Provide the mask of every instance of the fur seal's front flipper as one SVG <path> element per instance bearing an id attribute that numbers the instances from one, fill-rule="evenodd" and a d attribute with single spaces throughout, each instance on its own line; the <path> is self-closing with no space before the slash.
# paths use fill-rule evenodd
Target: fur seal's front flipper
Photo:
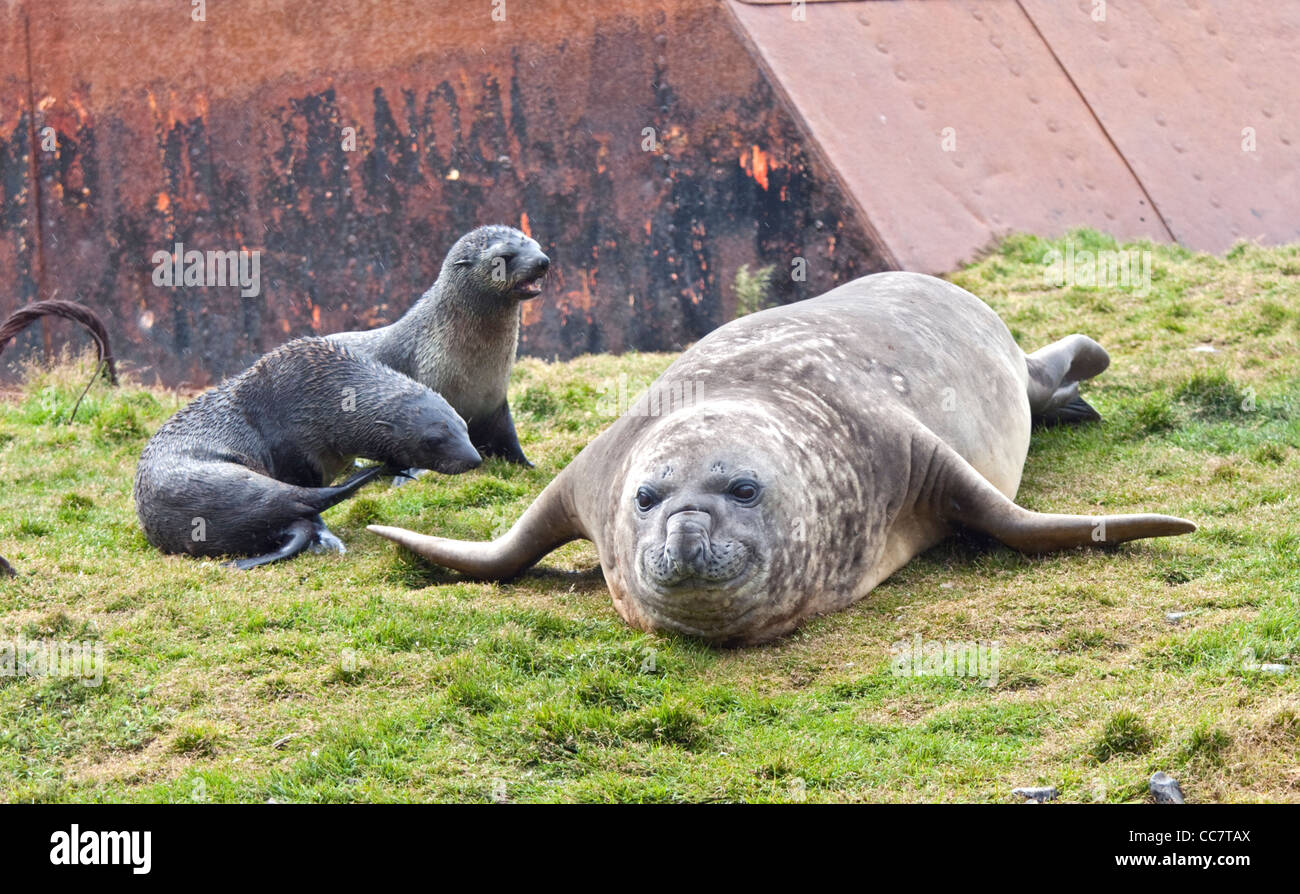
<path id="1" fill-rule="evenodd" d="M 508 404 L 503 402 L 500 407 L 481 422 L 473 420 L 469 421 L 469 433 L 472 443 L 486 457 L 499 457 L 532 469 L 533 465 L 525 456 L 520 445 Z"/>
<path id="2" fill-rule="evenodd" d="M 1091 338 L 1075 333 L 1026 356 L 1026 364 L 1029 377 L 1028 392 L 1031 414 L 1035 422 L 1047 426 L 1100 421 L 1100 414 L 1079 396 L 1078 383 L 1097 376 L 1109 366 L 1109 357 L 1104 348 Z"/>
<path id="3" fill-rule="evenodd" d="M 365 467 L 355 473 L 338 485 L 328 487 L 303 489 L 310 493 L 309 501 L 316 509 L 318 513 L 335 505 L 350 497 L 363 486 L 381 476 L 400 474 L 400 471 L 380 463 Z"/>
<path id="4" fill-rule="evenodd" d="M 996 489 L 951 448 L 937 442 L 937 450 L 928 474 L 939 478 L 937 510 L 942 517 L 990 535 L 1007 545 L 1024 553 L 1034 554 L 1083 546 L 1109 546 L 1136 539 L 1184 534 L 1196 531 L 1196 525 L 1188 520 L 1165 515 L 1144 514 L 1090 516 L 1033 512 L 1019 506 Z"/>
<path id="5" fill-rule="evenodd" d="M 589 535 L 583 530 L 573 507 L 568 484 L 573 477 L 562 472 L 544 490 L 507 533 L 490 542 L 468 542 L 420 534 L 401 528 L 377 525 L 367 526 L 368 530 L 397 543 L 430 561 L 478 579 L 503 580 L 516 576 L 560 545 Z"/>

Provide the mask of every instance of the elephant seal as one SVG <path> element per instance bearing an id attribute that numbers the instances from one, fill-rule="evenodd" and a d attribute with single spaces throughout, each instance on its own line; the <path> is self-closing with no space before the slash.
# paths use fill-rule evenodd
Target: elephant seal
<path id="1" fill-rule="evenodd" d="M 449 250 L 435 284 L 395 323 L 372 330 L 338 333 L 327 337 L 336 343 L 372 357 L 441 394 L 466 421 L 473 442 L 485 456 L 496 456 L 531 467 L 520 446 L 507 401 L 507 386 L 517 350 L 521 302 L 537 297 L 550 262 L 537 242 L 520 231 L 503 225 L 482 226 L 462 236 Z"/>
<path id="2" fill-rule="evenodd" d="M 244 570 L 294 555 L 313 544 L 342 551 L 342 544 L 325 527 L 319 512 L 345 499 L 382 472 L 417 466 L 456 475 L 482 463 L 463 422 L 441 397 L 398 372 L 319 338 L 303 338 L 286 344 L 259 359 L 252 367 L 204 394 L 166 421 L 148 442 L 140 458 L 133 490 L 139 520 L 149 542 L 165 552 L 207 556 L 234 555 L 253 556 L 231 564 Z M 359 455 L 381 463 L 356 473 L 339 486 L 325 486 Z"/>
<path id="3" fill-rule="evenodd" d="M 746 316 L 716 330 L 683 354 L 626 414 L 590 443 L 550 484 L 507 534 L 490 543 L 466 543 L 383 526 L 369 528 L 428 559 L 477 578 L 509 578 L 571 538 L 593 539 L 618 613 L 635 628 L 675 630 L 721 644 L 752 644 L 783 635 L 811 615 L 839 610 L 866 596 L 881 580 L 962 525 L 990 534 L 1015 549 L 1031 553 L 1191 532 L 1193 523 L 1164 515 L 1077 516 L 1031 512 L 1011 502 L 1019 486 L 1034 416 L 1084 413 L 1076 384 L 1106 367 L 1108 355 L 1092 340 L 1076 334 L 1026 356 L 996 314 L 978 298 L 953 284 L 926 275 L 892 272 L 857 279 L 816 298 Z M 692 397 L 657 415 L 666 395 Z"/>

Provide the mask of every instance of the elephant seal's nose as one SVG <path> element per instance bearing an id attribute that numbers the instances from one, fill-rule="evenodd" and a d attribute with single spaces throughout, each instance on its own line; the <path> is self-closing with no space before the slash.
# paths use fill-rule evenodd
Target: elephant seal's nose
<path id="1" fill-rule="evenodd" d="M 711 517 L 706 513 L 694 510 L 679 511 L 668 518 L 665 542 L 665 555 L 678 567 L 685 570 L 696 570 L 700 568 L 708 551 L 711 526 Z"/>

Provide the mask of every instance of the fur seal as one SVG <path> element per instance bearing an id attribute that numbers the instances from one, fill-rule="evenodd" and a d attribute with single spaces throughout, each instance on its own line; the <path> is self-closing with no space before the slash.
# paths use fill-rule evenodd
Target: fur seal
<path id="1" fill-rule="evenodd" d="M 372 330 L 338 333 L 327 337 L 336 343 L 372 357 L 441 394 L 466 421 L 473 442 L 485 456 L 496 456 L 531 467 L 520 446 L 507 401 L 507 386 L 517 350 L 521 302 L 539 296 L 550 261 L 537 242 L 520 231 L 503 225 L 482 226 L 462 236 L 449 250 L 435 283 L 396 323 Z"/>
<path id="2" fill-rule="evenodd" d="M 1191 532 L 1192 522 L 1161 515 L 1080 516 L 1031 512 L 1014 504 L 1035 416 L 1052 416 L 1064 406 L 1079 414 L 1077 383 L 1106 367 L 1106 353 L 1092 340 L 1076 334 L 1026 356 L 996 314 L 975 296 L 946 281 L 919 274 L 892 272 L 863 277 L 815 298 L 743 317 L 714 331 L 681 356 L 629 412 L 589 444 L 550 484 L 507 534 L 489 543 L 460 542 L 382 526 L 369 528 L 428 559 L 477 578 L 511 578 L 562 543 L 579 538 L 593 539 L 616 609 L 635 628 L 673 630 L 722 644 L 757 643 L 782 635 L 813 614 L 839 610 L 862 598 L 894 571 L 962 525 L 990 534 L 1015 549 L 1031 553 Z M 645 411 L 657 397 L 692 393 L 694 401 L 657 416 Z"/>
<path id="3" fill-rule="evenodd" d="M 207 556 L 232 555 L 253 556 L 233 563 L 244 570 L 288 557 L 314 545 L 342 550 L 342 544 L 326 528 L 319 514 L 383 472 L 417 466 L 456 475 L 482 463 L 463 422 L 440 396 L 396 371 L 322 339 L 309 337 L 289 342 L 259 359 L 253 366 L 202 395 L 164 423 L 147 444 L 139 461 L 133 492 L 139 520 L 149 542 L 165 552 Z M 325 486 L 358 455 L 379 462 L 335 486 Z"/>

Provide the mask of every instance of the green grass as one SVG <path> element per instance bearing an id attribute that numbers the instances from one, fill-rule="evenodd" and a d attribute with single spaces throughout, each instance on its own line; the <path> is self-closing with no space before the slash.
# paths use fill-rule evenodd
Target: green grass
<path id="1" fill-rule="evenodd" d="M 96 385 L 67 425 L 88 367 L 29 370 L 27 385 L 0 401 L 0 551 L 20 573 L 0 583 L 0 639 L 83 641 L 103 650 L 103 684 L 90 688 L 66 677 L 0 677 L 0 801 L 1012 801 L 1013 786 L 1054 784 L 1065 801 L 1141 801 L 1155 769 L 1177 777 L 1190 801 L 1300 800 L 1300 672 L 1262 673 L 1263 663 L 1300 664 L 1300 248 L 1236 247 L 1223 258 L 1145 244 L 1153 253 L 1151 293 L 1044 285 L 1041 258 L 1053 242 L 1017 235 L 951 278 L 994 305 L 1027 350 L 1077 330 L 1094 336 L 1112 352 L 1112 368 L 1084 390 L 1105 423 L 1036 433 L 1019 498 L 1029 508 L 1082 513 L 1160 511 L 1195 519 L 1195 535 L 1032 559 L 977 537 L 955 537 L 916 559 L 861 602 L 769 646 L 729 651 L 627 629 L 613 611 L 590 544 L 570 544 L 546 559 L 540 571 L 507 584 L 471 583 L 415 560 L 363 530 L 373 520 L 475 540 L 500 532 L 610 419 L 603 411 L 620 381 L 646 384 L 673 360 L 667 355 L 594 356 L 558 364 L 522 360 L 512 383 L 512 404 L 533 471 L 493 462 L 463 477 L 427 476 L 400 489 L 375 484 L 325 517 L 350 548 L 346 556 L 312 555 L 243 575 L 203 561 L 158 555 L 139 533 L 129 495 L 134 464 L 147 436 L 185 401 L 166 391 Z M 962 677 L 894 676 L 890 648 L 917 635 L 929 640 L 1000 644 L 997 686 Z M 1114 248 L 1107 236 L 1078 232 L 1075 247 Z"/>

